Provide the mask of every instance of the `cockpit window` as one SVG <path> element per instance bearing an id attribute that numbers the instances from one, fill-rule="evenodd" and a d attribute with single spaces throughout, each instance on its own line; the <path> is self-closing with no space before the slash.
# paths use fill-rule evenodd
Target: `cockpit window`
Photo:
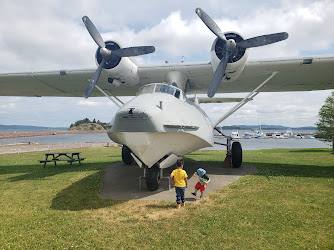
<path id="1" fill-rule="evenodd" d="M 176 88 L 171 86 L 159 84 L 157 84 L 155 90 L 155 92 L 168 93 L 166 94 L 174 95 L 174 93 L 176 89 Z"/>
<path id="2" fill-rule="evenodd" d="M 155 93 L 159 92 L 160 93 L 164 93 L 169 94 L 174 96 L 178 99 L 182 99 L 181 100 L 185 99 L 185 96 L 183 92 L 179 89 L 173 86 L 172 86 L 165 84 L 149 84 L 144 86 L 138 91 L 137 95 L 139 95 L 149 93 Z"/>

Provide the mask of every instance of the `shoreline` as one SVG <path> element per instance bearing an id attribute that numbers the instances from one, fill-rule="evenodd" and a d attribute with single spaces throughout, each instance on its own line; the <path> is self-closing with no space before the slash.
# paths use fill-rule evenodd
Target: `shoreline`
<path id="1" fill-rule="evenodd" d="M 23 144 L 0 146 L 0 155 L 4 154 L 21 153 L 33 152 L 46 151 L 52 151 L 59 150 L 63 151 L 66 150 L 82 148 L 91 147 L 119 147 L 121 146 L 116 143 L 112 142 L 105 142 L 101 143 L 101 142 L 96 143 L 92 142 L 88 142 L 84 143 L 80 143 L 62 144 L 43 144 L 45 145 L 39 144 Z"/>
<path id="2" fill-rule="evenodd" d="M 89 131 L 82 131 L 69 130 L 65 131 L 50 131 L 32 132 L 28 132 L 10 133 L 0 133 L 0 139 L 18 138 L 21 137 L 28 137 L 43 136 L 61 134 L 71 134 L 90 133 L 107 133 L 107 130 L 95 131 L 87 130 Z"/>

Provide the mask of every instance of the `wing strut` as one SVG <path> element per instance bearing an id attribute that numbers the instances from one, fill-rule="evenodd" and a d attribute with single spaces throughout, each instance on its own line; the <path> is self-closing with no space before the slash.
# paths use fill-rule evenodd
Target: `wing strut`
<path id="1" fill-rule="evenodd" d="M 109 93 L 107 93 L 101 89 L 98 85 L 95 85 L 96 88 L 103 94 L 107 97 L 116 105 L 120 108 L 121 108 L 124 103 L 119 99 L 115 96 L 114 96 Z M 117 102 L 112 98 L 114 98 L 119 102 Z"/>
<path id="2" fill-rule="evenodd" d="M 252 100 L 258 93 L 259 95 L 259 90 L 270 80 L 279 72 L 275 71 L 263 82 L 249 94 L 236 105 L 228 112 L 221 118 L 215 123 L 213 127 L 216 128 L 220 123 L 226 119 L 231 115 L 238 110 L 248 102 Z"/>

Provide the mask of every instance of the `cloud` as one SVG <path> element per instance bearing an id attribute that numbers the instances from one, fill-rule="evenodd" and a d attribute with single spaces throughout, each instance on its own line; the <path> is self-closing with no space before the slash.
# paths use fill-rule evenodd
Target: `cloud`
<path id="1" fill-rule="evenodd" d="M 286 1 L 281 1 L 279 5 L 273 3 L 273 7 L 266 5 L 260 6 L 260 8 L 251 8 L 242 16 L 235 17 L 225 16 L 214 18 L 215 22 L 220 26 L 223 31 L 235 31 L 240 33 L 246 38 L 267 34 L 285 31 L 289 33 L 289 38 L 283 42 L 262 47 L 251 49 L 250 58 L 266 58 L 299 56 L 307 51 L 311 52 L 313 51 L 326 50 L 333 46 L 334 34 L 334 29 L 328 29 L 328 25 L 334 22 L 334 17 L 332 14 L 334 10 L 334 2 L 330 1 L 318 1 L 314 2 L 306 1 L 298 1 L 294 2 Z M 186 12 L 178 10 L 170 13 L 167 17 L 163 17 L 159 23 L 150 27 L 138 31 L 124 27 L 120 30 L 115 32 L 105 33 L 106 37 L 124 37 L 125 46 L 136 45 L 145 45 L 147 44 L 156 46 L 156 53 L 150 56 L 145 56 L 140 59 L 142 62 L 161 61 L 168 60 L 170 61 L 181 60 L 182 56 L 193 59 L 199 56 L 204 60 L 210 60 L 210 49 L 215 37 L 196 15 L 188 16 L 183 14 Z M 214 1 L 210 4 L 214 5 Z M 156 54 L 158 58 L 154 58 Z"/>
<path id="2" fill-rule="evenodd" d="M 314 126 L 314 125 L 318 119 L 317 115 L 319 110 L 324 103 L 325 99 L 330 95 L 331 90 L 325 90 L 327 91 L 304 92 L 276 93 L 260 93 L 254 100 L 249 102 L 220 124 L 221 125 L 245 124 L 246 125 L 255 125 L 259 123 L 263 124 L 278 125 L 282 125 L 294 127 L 303 126 Z M 225 104 L 220 104 L 213 107 L 211 105 L 203 104 L 201 106 L 203 110 L 207 113 L 213 123 L 215 122 L 236 105 L 236 103 L 229 103 Z"/>
<path id="3" fill-rule="evenodd" d="M 90 100 L 81 100 L 77 102 L 76 105 L 80 106 L 95 107 L 106 105 L 104 103 Z"/>
<path id="4" fill-rule="evenodd" d="M 13 110 L 16 106 L 16 104 L 14 103 L 9 103 L 1 105 L 0 106 L 0 113 L 8 113 Z"/>
<path id="5" fill-rule="evenodd" d="M 0 26 L 0 33 L 5 35 L 0 36 L 0 56 L 7 59 L 0 62 L 0 68 L 16 71 L 91 67 L 95 67 L 94 53 L 97 47 L 81 21 L 82 15 L 88 15 L 100 30 L 103 38 L 120 40 L 126 46 L 152 45 L 156 46 L 156 53 L 149 56 L 143 56 L 138 60 L 145 62 L 181 61 L 183 55 L 189 60 L 210 60 L 210 48 L 215 37 L 212 33 L 195 14 L 195 8 L 200 6 L 211 15 L 223 31 L 238 31 L 246 38 L 271 33 L 285 31 L 289 32 L 290 38 L 282 43 L 251 49 L 250 58 L 294 56 L 300 55 L 305 51 L 314 51 L 325 50 L 333 46 L 334 30 L 328 28 L 334 21 L 334 2 L 329 0 L 323 1 L 271 1 L 264 5 L 260 0 L 257 4 L 238 0 L 238 4 L 210 1 L 205 5 L 200 1 L 194 1 L 159 3 L 160 7 L 152 2 L 147 9 L 148 3 L 144 9 L 141 3 L 135 3 L 127 1 L 113 4 L 113 13 L 108 12 L 109 1 L 97 1 L 96 5 L 88 1 L 73 1 L 69 2 L 61 1 L 50 1 L 46 2 L 36 0 L 26 5 L 12 1 L 5 1 L 1 9 L 0 22 L 5 24 Z M 124 8 L 126 2 L 131 3 L 132 9 Z M 138 22 L 143 24 L 138 26 L 130 25 Z M 152 17 L 156 22 L 151 22 Z M 96 6 L 107 6 L 102 8 Z"/>

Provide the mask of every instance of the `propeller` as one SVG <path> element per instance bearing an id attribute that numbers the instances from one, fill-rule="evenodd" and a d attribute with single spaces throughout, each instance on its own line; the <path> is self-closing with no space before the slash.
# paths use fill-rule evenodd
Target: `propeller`
<path id="1" fill-rule="evenodd" d="M 85 98 L 88 98 L 93 90 L 109 57 L 113 56 L 112 55 L 120 57 L 129 57 L 142 55 L 152 53 L 156 50 L 154 46 L 143 46 L 123 48 L 115 50 L 111 50 L 107 49 L 101 35 L 95 26 L 92 22 L 87 16 L 83 16 L 82 20 L 91 36 L 95 42 L 100 48 L 100 52 L 102 56 L 102 61 L 93 75 L 87 88 L 85 92 Z"/>
<path id="2" fill-rule="evenodd" d="M 208 97 L 213 97 L 218 89 L 220 85 L 222 79 L 225 73 L 228 61 L 230 56 L 232 56 L 233 52 L 237 47 L 245 49 L 250 48 L 262 46 L 278 42 L 284 40 L 288 38 L 288 33 L 284 32 L 271 34 L 260 36 L 255 37 L 243 40 L 237 43 L 232 39 L 227 40 L 224 34 L 220 29 L 218 25 L 214 22 L 208 14 L 204 12 L 200 7 L 195 10 L 196 13 L 207 27 L 221 40 L 222 40 L 225 47 L 225 54 L 222 58 L 213 76 L 213 78 L 208 91 Z"/>

